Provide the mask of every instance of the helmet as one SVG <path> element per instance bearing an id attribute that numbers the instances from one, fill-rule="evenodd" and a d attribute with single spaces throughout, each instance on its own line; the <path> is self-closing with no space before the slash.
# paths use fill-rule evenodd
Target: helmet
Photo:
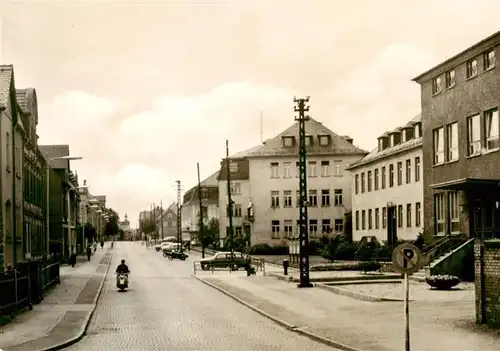
<path id="1" fill-rule="evenodd" d="M 125 260 L 123 258 L 121 261 L 121 264 L 125 264 Z"/>

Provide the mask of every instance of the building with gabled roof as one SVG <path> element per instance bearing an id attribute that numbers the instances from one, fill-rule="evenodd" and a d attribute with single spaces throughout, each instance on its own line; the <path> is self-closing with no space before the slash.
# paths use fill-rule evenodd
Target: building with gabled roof
<path id="1" fill-rule="evenodd" d="M 265 141 L 261 144 L 223 160 L 219 176 L 219 216 L 221 239 L 226 237 L 228 224 L 227 199 L 228 160 L 231 183 L 233 206 L 233 223 L 234 233 L 245 237 L 249 245 L 264 243 L 278 246 L 290 238 L 298 236 L 298 227 L 299 211 L 297 198 L 299 189 L 298 158 L 299 150 L 298 123 L 295 123 L 278 135 Z M 308 164 L 309 214 L 309 230 L 311 239 L 318 238 L 324 234 L 343 232 L 344 215 L 351 209 L 350 195 L 351 179 L 346 167 L 367 155 L 367 152 L 354 145 L 351 137 L 338 135 L 319 122 L 311 118 L 305 123 Z"/>
<path id="2" fill-rule="evenodd" d="M 358 242 L 365 237 L 375 237 L 379 242 L 396 243 L 398 239 L 407 240 L 415 240 L 422 230 L 423 210 L 422 153 L 422 132 L 421 115 L 419 114 L 406 124 L 391 131 L 383 133 L 378 139 L 378 146 L 363 158 L 348 167 L 352 174 L 354 181 L 354 187 L 352 188 L 353 240 Z"/>
<path id="3" fill-rule="evenodd" d="M 177 204 L 178 203 L 174 202 L 164 209 L 162 208 L 155 214 L 156 218 L 155 220 L 158 236 L 158 238 L 161 239 L 172 236 L 177 238 Z"/>

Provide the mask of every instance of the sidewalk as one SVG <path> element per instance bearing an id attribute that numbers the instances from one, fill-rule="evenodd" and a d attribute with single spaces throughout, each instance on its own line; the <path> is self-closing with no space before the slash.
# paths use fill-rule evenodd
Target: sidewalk
<path id="1" fill-rule="evenodd" d="M 0 349 L 4 351 L 33 351 L 50 350 L 57 346 L 77 341 L 83 334 L 92 314 L 111 260 L 112 251 L 106 245 L 103 249 L 98 248 L 88 263 L 86 257 L 78 256 L 76 267 L 64 265 L 60 268 L 61 283 L 52 289 L 40 304 L 34 306 L 33 311 L 27 311 L 18 316 L 9 324 L 0 328 Z"/>
<path id="2" fill-rule="evenodd" d="M 404 349 L 404 311 L 402 302 L 374 302 L 360 301 L 346 296 L 342 296 L 318 287 L 299 289 L 295 283 L 290 283 L 270 277 L 258 276 L 249 277 L 237 275 L 221 275 L 208 277 L 195 277 L 247 305 L 291 330 L 313 337 L 338 348 L 346 350 L 383 351 L 399 351 Z M 410 320 L 412 349 L 422 351 L 499 350 L 500 335 L 493 332 L 480 331 L 474 324 L 474 305 L 473 292 L 461 291 L 437 292 L 427 290 L 421 283 L 411 282 L 411 291 Z M 393 289 L 403 289 L 403 284 L 393 284 Z M 457 295 L 466 296 L 460 299 Z"/>

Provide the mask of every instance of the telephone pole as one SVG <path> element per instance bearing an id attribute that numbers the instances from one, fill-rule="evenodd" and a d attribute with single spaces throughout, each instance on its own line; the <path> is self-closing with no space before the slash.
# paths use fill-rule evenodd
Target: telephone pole
<path id="1" fill-rule="evenodd" d="M 299 124 L 299 181 L 300 201 L 299 212 L 300 232 L 299 236 L 300 246 L 300 282 L 298 285 L 299 288 L 310 287 L 314 286 L 310 283 L 309 268 L 309 255 L 307 251 L 309 238 L 308 237 L 307 184 L 307 161 L 306 138 L 305 122 L 311 118 L 305 113 L 309 111 L 309 107 L 307 104 L 309 101 L 309 97 L 300 99 L 294 98 L 294 112 L 298 112 L 298 117 L 294 117 Z"/>
<path id="2" fill-rule="evenodd" d="M 153 203 L 153 215 L 154 231 L 154 235 L 155 239 L 158 239 L 158 234 L 156 222 L 156 205 L 157 204 Z"/>
<path id="3" fill-rule="evenodd" d="M 231 254 L 232 256 L 234 252 L 233 241 L 233 203 L 231 193 L 231 174 L 229 155 L 229 151 L 228 140 L 226 140 L 226 161 L 227 183 L 228 205 L 227 209 L 228 221 L 228 236 Z"/>
<path id="4" fill-rule="evenodd" d="M 203 219 L 203 211 L 202 196 L 202 192 L 200 176 L 200 167 L 198 162 L 197 165 L 198 187 L 199 212 L 199 233 L 198 238 L 201 244 L 202 248 L 202 258 L 206 257 L 205 256 L 205 240 L 204 236 Z"/>
<path id="5" fill-rule="evenodd" d="M 160 226 L 161 237 L 162 241 L 164 239 L 163 224 L 163 214 L 164 216 L 163 209 L 162 201 L 161 199 L 160 206 L 160 224 L 161 228 Z"/>
<path id="6" fill-rule="evenodd" d="M 182 238 L 182 234 L 181 213 L 181 181 L 177 180 L 177 231 L 177 240 L 180 245 L 180 249 L 181 253 L 183 251 Z"/>

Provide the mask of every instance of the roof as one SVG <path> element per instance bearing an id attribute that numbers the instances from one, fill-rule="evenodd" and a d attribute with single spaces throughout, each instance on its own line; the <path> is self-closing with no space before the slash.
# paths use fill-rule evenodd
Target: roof
<path id="1" fill-rule="evenodd" d="M 55 159 L 53 158 L 65 157 L 70 155 L 69 149 L 69 145 L 40 145 L 39 148 L 42 153 L 48 161 L 51 168 L 58 169 L 69 169 L 69 160 L 65 159 Z"/>
<path id="2" fill-rule="evenodd" d="M 16 96 L 17 102 L 23 113 L 29 113 L 28 104 L 27 89 L 16 89 Z"/>
<path id="3" fill-rule="evenodd" d="M 361 149 L 355 146 L 351 143 L 352 139 L 347 136 L 340 136 L 332 131 L 321 123 L 310 117 L 305 123 L 306 135 L 316 136 L 319 135 L 328 135 L 332 138 L 330 145 L 325 147 L 313 144 L 307 155 L 329 154 L 344 155 L 366 155 L 367 151 Z M 297 156 L 297 147 L 283 147 L 282 142 L 282 137 L 291 136 L 297 137 L 299 132 L 299 123 L 298 121 L 273 138 L 268 139 L 260 145 L 254 147 L 243 152 L 231 156 L 228 158 L 247 158 L 277 156 Z"/>
<path id="4" fill-rule="evenodd" d="M 434 71 L 439 69 L 455 60 L 460 57 L 476 49 L 480 48 L 486 44 L 491 41 L 500 41 L 500 31 L 498 31 L 493 34 L 481 40 L 473 45 L 453 56 L 447 59 L 439 64 L 424 72 L 411 80 L 420 83 L 425 76 L 428 75 Z"/>
<path id="5" fill-rule="evenodd" d="M 10 89 L 14 78 L 13 73 L 13 65 L 0 65 L 0 107 L 6 107 L 9 103 Z"/>
<path id="6" fill-rule="evenodd" d="M 374 149 L 367 155 L 363 158 L 352 164 L 347 167 L 348 170 L 354 169 L 359 167 L 391 156 L 396 154 L 416 148 L 422 146 L 422 138 L 418 137 L 404 142 L 392 147 L 387 148 L 381 151 L 380 152 L 378 147 Z M 405 126 L 413 125 L 421 121 L 421 114 L 419 114 L 408 122 Z M 383 134 L 378 138 L 388 136 L 389 134 L 397 131 L 401 131 L 402 128 L 397 128 L 394 130 Z"/>

